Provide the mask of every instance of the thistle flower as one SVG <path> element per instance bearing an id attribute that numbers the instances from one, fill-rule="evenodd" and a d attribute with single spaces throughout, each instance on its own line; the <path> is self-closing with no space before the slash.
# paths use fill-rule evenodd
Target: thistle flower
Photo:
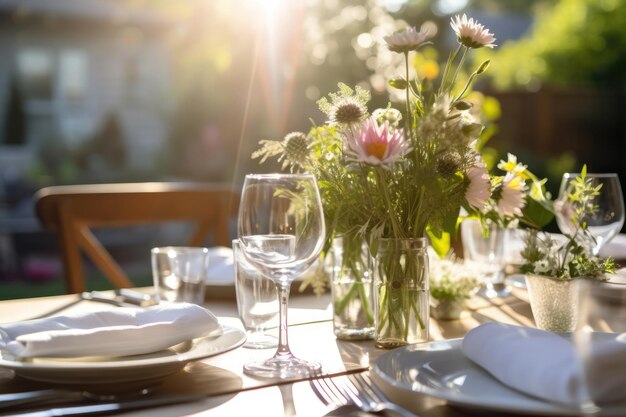
<path id="1" fill-rule="evenodd" d="M 307 139 L 306 135 L 301 132 L 291 132 L 285 136 L 283 142 L 284 152 L 287 159 L 293 163 L 301 162 L 308 158 L 309 154 Z"/>
<path id="2" fill-rule="evenodd" d="M 345 133 L 345 139 L 347 147 L 347 153 L 349 158 L 357 161 L 364 162 L 371 165 L 379 165 L 388 170 L 396 161 L 410 150 L 408 143 L 405 140 L 401 130 L 394 129 L 386 122 L 379 126 L 374 118 L 370 117 L 360 126 L 355 129 L 351 129 Z"/>
<path id="3" fill-rule="evenodd" d="M 384 37 L 383 37 L 390 51 L 401 53 L 407 53 L 418 48 L 421 45 L 425 43 L 427 39 L 431 38 L 433 35 L 428 27 L 422 26 L 419 32 L 413 27 L 408 27 L 405 29 Z"/>
<path id="4" fill-rule="evenodd" d="M 367 108 L 362 102 L 352 97 L 345 97 L 331 107 L 332 108 L 329 117 L 329 124 L 340 124 L 349 125 L 361 122 L 365 118 L 367 117 Z"/>
<path id="5" fill-rule="evenodd" d="M 511 172 L 508 172 L 502 181 L 500 197 L 497 203 L 497 209 L 500 214 L 504 216 L 523 216 L 522 209 L 525 205 L 525 183 L 522 177 Z"/>
<path id="6" fill-rule="evenodd" d="M 469 184 L 465 193 L 466 200 L 470 207 L 477 210 L 482 209 L 486 204 L 490 196 L 490 177 L 485 165 L 481 159 L 477 159 L 476 164 L 470 167 L 467 172 L 467 176 L 469 180 Z"/>
<path id="7" fill-rule="evenodd" d="M 462 162 L 459 153 L 454 150 L 443 152 L 437 156 L 435 165 L 436 167 L 436 172 L 442 176 L 448 178 L 454 176 L 459 170 Z"/>
<path id="8" fill-rule="evenodd" d="M 496 46 L 493 42 L 495 41 L 494 34 L 489 32 L 489 30 L 472 18 L 468 18 L 464 13 L 462 17 L 456 16 L 451 21 L 451 26 L 457 36 L 458 42 L 469 48 L 478 48 L 485 47 L 492 48 Z"/>

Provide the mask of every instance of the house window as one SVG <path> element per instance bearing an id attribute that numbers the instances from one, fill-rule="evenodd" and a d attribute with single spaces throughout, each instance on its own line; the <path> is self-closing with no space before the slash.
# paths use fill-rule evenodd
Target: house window
<path id="1" fill-rule="evenodd" d="M 59 54 L 59 71 L 58 86 L 59 98 L 64 101 L 79 101 L 86 97 L 88 85 L 88 59 L 85 53 L 79 50 L 65 50 Z"/>
<path id="2" fill-rule="evenodd" d="M 25 49 L 18 52 L 17 66 L 22 92 L 27 100 L 52 100 L 53 96 L 53 58 L 51 54 L 42 49 Z"/>

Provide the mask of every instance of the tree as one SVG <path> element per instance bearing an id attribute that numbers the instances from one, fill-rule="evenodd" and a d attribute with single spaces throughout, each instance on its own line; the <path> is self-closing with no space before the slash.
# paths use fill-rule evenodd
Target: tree
<path id="1" fill-rule="evenodd" d="M 613 87 L 626 85 L 626 9 L 619 0 L 561 0 L 550 9 L 540 14 L 536 12 L 534 29 L 527 37 L 518 41 L 506 43 L 502 47 L 492 51 L 481 51 L 480 59 L 491 59 L 494 66 L 490 74 L 496 87 L 503 89 L 522 87 L 537 89 L 542 83 L 557 86 Z"/>
<path id="2" fill-rule="evenodd" d="M 7 101 L 5 116 L 4 127 L 3 143 L 9 145 L 22 145 L 26 143 L 27 127 L 27 123 L 22 96 L 16 81 L 13 78 L 10 82 L 10 86 L 9 95 Z"/>

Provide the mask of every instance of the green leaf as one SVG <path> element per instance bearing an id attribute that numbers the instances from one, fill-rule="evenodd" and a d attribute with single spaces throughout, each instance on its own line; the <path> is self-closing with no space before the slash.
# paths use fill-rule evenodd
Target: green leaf
<path id="1" fill-rule="evenodd" d="M 554 217 L 554 214 L 552 210 L 550 201 L 546 200 L 540 202 L 531 198 L 526 198 L 526 205 L 523 210 L 523 221 L 536 228 L 542 228 L 551 222 Z"/>
<path id="2" fill-rule="evenodd" d="M 405 79 L 404 78 L 398 77 L 399 78 L 395 78 L 388 80 L 388 83 L 391 87 L 402 90 L 407 88 L 407 83 Z"/>
<path id="3" fill-rule="evenodd" d="M 444 258 L 448 253 L 450 249 L 451 245 L 450 233 L 442 233 L 439 237 L 434 234 L 429 228 L 427 231 L 431 245 L 437 254 L 440 258 Z"/>

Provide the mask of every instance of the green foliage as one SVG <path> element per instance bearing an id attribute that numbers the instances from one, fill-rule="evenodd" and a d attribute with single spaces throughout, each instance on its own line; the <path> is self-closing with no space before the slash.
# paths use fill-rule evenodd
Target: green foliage
<path id="1" fill-rule="evenodd" d="M 601 185 L 594 186 L 591 179 L 586 176 L 586 166 L 583 166 L 581 173 L 570 183 L 572 188 L 564 202 L 559 201 L 560 205 L 557 209 L 562 211 L 572 224 L 573 228 L 573 233 L 564 233 L 566 240 L 560 244 L 548 236 L 540 236 L 537 230 L 530 231 L 525 239 L 525 247 L 521 254 L 525 261 L 521 272 L 548 276 L 562 280 L 580 277 L 603 278 L 605 273 L 614 273 L 616 266 L 612 258 L 603 260 L 591 255 L 589 248 L 580 242 L 595 241 L 587 228 L 587 218 L 597 210 L 595 199 L 600 195 Z"/>
<path id="2" fill-rule="evenodd" d="M 434 299 L 442 301 L 453 301 L 466 299 L 470 298 L 477 288 L 478 284 L 476 273 L 464 265 L 453 260 L 445 259 L 441 260 L 433 259 L 430 269 L 430 294 Z"/>
<path id="3" fill-rule="evenodd" d="M 536 13 L 534 28 L 528 36 L 518 41 L 506 43 L 496 50 L 479 50 L 478 59 L 492 59 L 496 68 L 490 74 L 496 86 L 503 89 L 528 86 L 536 87 L 542 83 L 558 86 L 611 86 L 623 84 L 626 76 L 626 8 L 620 0 L 561 0 L 548 10 L 542 10 Z"/>

